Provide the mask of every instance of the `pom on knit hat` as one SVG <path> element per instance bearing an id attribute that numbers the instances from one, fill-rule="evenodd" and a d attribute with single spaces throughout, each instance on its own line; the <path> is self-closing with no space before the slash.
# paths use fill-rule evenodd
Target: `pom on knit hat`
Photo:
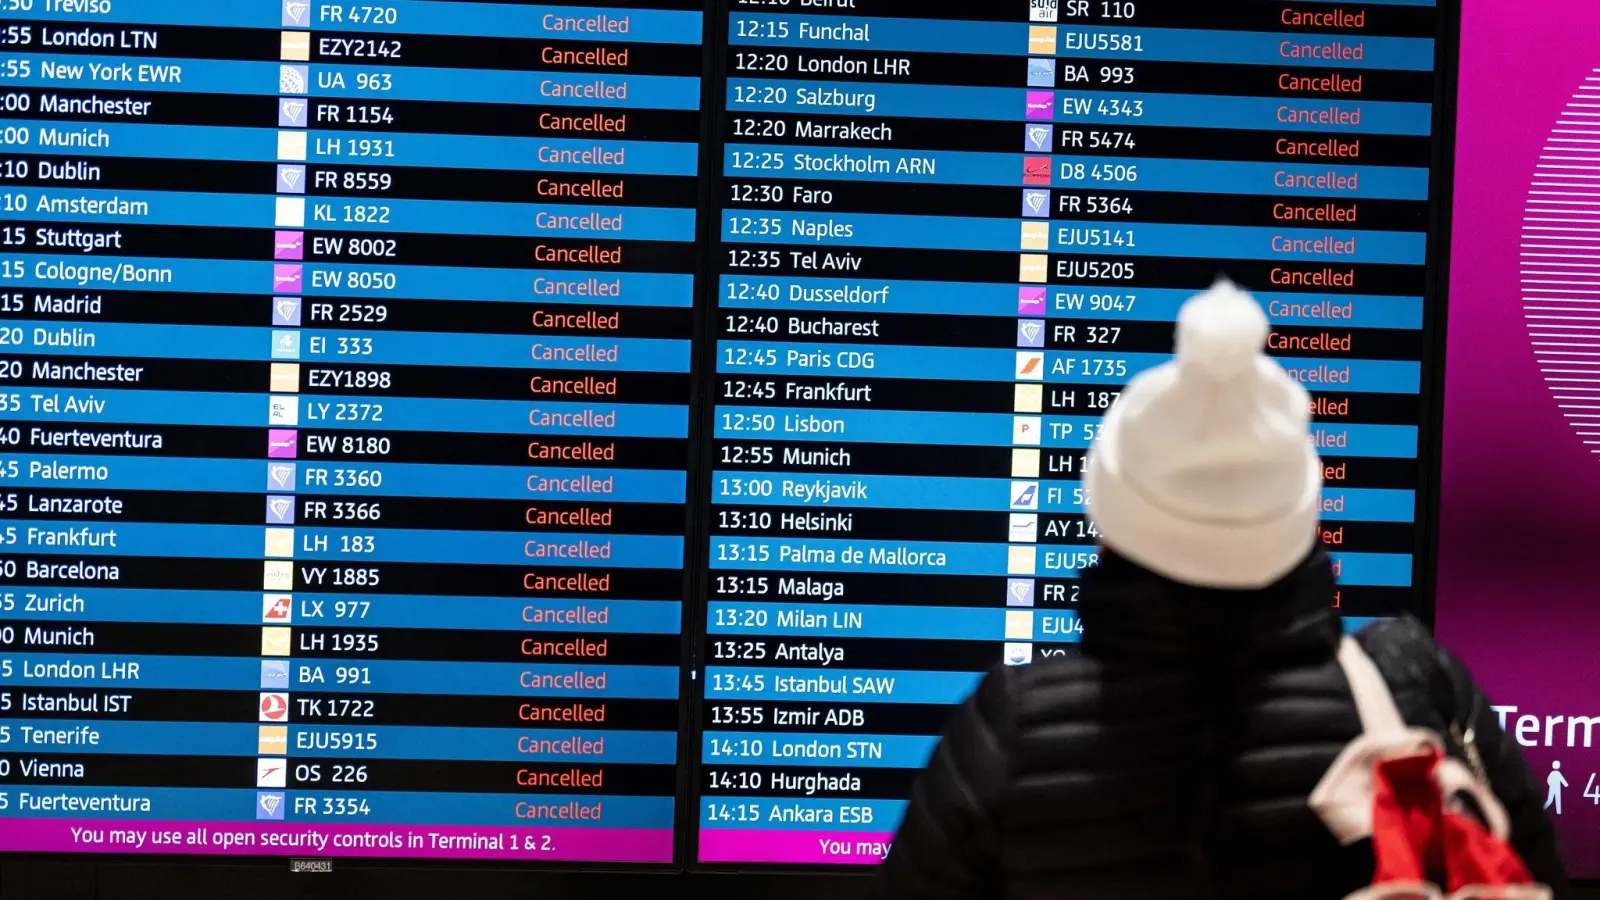
<path id="1" fill-rule="evenodd" d="M 1131 561 L 1174 580 L 1208 587 L 1240 589 L 1263 588 L 1289 573 L 1314 548 L 1322 467 L 1308 439 L 1310 395 L 1264 352 L 1270 327 L 1265 313 L 1249 294 L 1222 280 L 1208 291 L 1189 300 L 1178 313 L 1175 360 L 1146 371 L 1131 380 L 1103 421 L 1085 473 L 1090 515 L 1105 545 Z"/>
<path id="2" fill-rule="evenodd" d="M 1264 313 L 1254 299 L 1223 278 L 1207 292 L 1196 297 L 1184 305 L 1178 318 L 1176 340 L 1176 358 L 1181 367 L 1220 380 L 1236 378 L 1253 370 L 1268 337 L 1269 323 Z"/>

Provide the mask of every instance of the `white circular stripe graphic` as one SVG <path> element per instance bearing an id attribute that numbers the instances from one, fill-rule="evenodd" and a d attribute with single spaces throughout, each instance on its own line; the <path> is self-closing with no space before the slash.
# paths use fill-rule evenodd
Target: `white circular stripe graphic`
<path id="1" fill-rule="evenodd" d="M 1524 315 L 1540 372 L 1556 399 L 1558 410 L 1592 454 L 1600 454 L 1600 67 L 1585 79 L 1561 114 L 1538 159 L 1524 214 L 1520 245 L 1520 282 Z"/>

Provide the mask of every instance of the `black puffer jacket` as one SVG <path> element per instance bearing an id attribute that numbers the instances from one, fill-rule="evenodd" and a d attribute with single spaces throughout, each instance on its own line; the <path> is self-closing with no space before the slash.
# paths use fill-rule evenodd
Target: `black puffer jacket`
<path id="1" fill-rule="evenodd" d="M 1085 575 L 1080 613 L 1085 624 L 1082 656 L 994 671 L 956 714 L 918 785 L 877 884 L 879 896 L 890 900 L 1232 898 L 1338 898 L 1371 881 L 1374 860 L 1367 841 L 1342 849 L 1306 803 L 1311 791 L 1361 725 L 1336 655 L 1342 625 L 1330 607 L 1334 581 L 1328 558 L 1319 552 L 1281 583 L 1260 592 L 1221 592 L 1178 585 L 1114 557 Z M 1551 829 L 1522 757 L 1485 701 L 1477 704 L 1477 747 L 1513 822 L 1513 841 L 1537 878 L 1553 887 L 1558 900 L 1569 891 Z M 1423 696 L 1395 695 L 1407 722 L 1444 731 L 1448 725 Z"/>

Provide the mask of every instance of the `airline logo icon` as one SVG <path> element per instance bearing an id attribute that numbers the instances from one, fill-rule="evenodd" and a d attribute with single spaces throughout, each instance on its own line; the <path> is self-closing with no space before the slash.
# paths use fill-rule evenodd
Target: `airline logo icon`
<path id="1" fill-rule="evenodd" d="M 1046 325 L 1045 319 L 1023 319 L 1018 321 L 1017 334 L 1017 346 L 1027 348 L 1043 348 L 1045 343 Z"/>
<path id="2" fill-rule="evenodd" d="M 265 756 L 286 756 L 288 747 L 288 730 L 286 726 L 260 725 L 258 729 L 258 754 Z"/>
<path id="3" fill-rule="evenodd" d="M 1019 280 L 1028 283 L 1046 283 L 1048 276 L 1048 256 L 1035 254 L 1023 254 L 1019 261 Z"/>
<path id="4" fill-rule="evenodd" d="M 270 368 L 269 383 L 269 391 L 276 393 L 298 393 L 300 377 L 300 367 L 298 363 L 273 363 Z"/>
<path id="5" fill-rule="evenodd" d="M 256 792 L 256 820 L 281 821 L 285 819 L 286 805 L 285 794 L 270 792 Z"/>
<path id="6" fill-rule="evenodd" d="M 257 760 L 257 787 L 280 788 L 286 787 L 287 777 L 287 764 L 286 759 L 278 758 L 263 758 Z"/>
<path id="7" fill-rule="evenodd" d="M 1037 548 L 1032 546 L 1010 546 L 1008 550 L 1008 575 L 1024 575 L 1031 576 L 1036 574 Z"/>
<path id="8" fill-rule="evenodd" d="M 293 426 L 298 424 L 299 408 L 299 398 L 295 396 L 269 396 L 269 421 L 272 426 Z"/>
<path id="9" fill-rule="evenodd" d="M 1011 477 L 1016 478 L 1039 478 L 1041 471 L 1041 460 L 1042 454 L 1040 450 L 1019 448 L 1012 451 L 1012 458 Z"/>
<path id="10" fill-rule="evenodd" d="M 304 131 L 285 131 L 278 133 L 277 139 L 278 155 L 279 160 L 295 162 L 306 162 L 308 157 L 308 133 Z"/>
<path id="11" fill-rule="evenodd" d="M 1049 222 L 1022 222 L 1020 230 L 1020 249 L 1045 251 L 1049 249 Z"/>
<path id="12" fill-rule="evenodd" d="M 265 530 L 264 547 L 264 555 L 269 557 L 284 558 L 292 558 L 294 554 L 294 530 L 290 528 L 269 528 Z"/>
<path id="13" fill-rule="evenodd" d="M 1016 384 L 1014 398 L 1014 411 L 1021 413 L 1041 413 L 1043 404 L 1043 386 L 1036 384 Z"/>
<path id="14" fill-rule="evenodd" d="M 288 627 L 262 627 L 261 652 L 263 656 L 287 657 L 291 655 L 291 643 L 292 629 Z"/>
<path id="15" fill-rule="evenodd" d="M 308 27 L 310 23 L 308 16 L 310 9 L 310 3 L 305 0 L 284 0 L 281 23 L 283 27 Z"/>
<path id="16" fill-rule="evenodd" d="M 1010 488 L 1010 509 L 1015 510 L 1035 510 L 1039 508 L 1038 503 L 1039 483 L 1032 481 L 1012 481 Z"/>
<path id="17" fill-rule="evenodd" d="M 299 292 L 303 283 L 303 265 L 274 265 L 273 285 L 272 292 Z"/>
<path id="18" fill-rule="evenodd" d="M 280 261 L 300 261 L 304 259 L 304 231 L 276 231 L 274 238 L 274 259 Z"/>
<path id="19" fill-rule="evenodd" d="M 1035 416 L 1016 416 L 1013 420 L 1013 445 L 1040 446 L 1042 442 L 1042 418 Z"/>
<path id="20" fill-rule="evenodd" d="M 309 93 L 309 86 L 310 74 L 308 65 L 280 65 L 280 81 L 279 94 L 286 94 L 305 95 Z"/>
<path id="21" fill-rule="evenodd" d="M 294 571 L 292 562 L 276 560 L 266 560 L 263 567 L 263 590 L 292 590 L 294 586 Z"/>
<path id="22" fill-rule="evenodd" d="M 296 508 L 295 497 L 288 496 L 269 495 L 266 499 L 266 520 L 269 524 L 280 525 L 291 525 L 295 524 Z"/>
<path id="23" fill-rule="evenodd" d="M 1046 288 L 1020 287 L 1018 298 L 1018 315 L 1043 317 L 1046 313 Z"/>
<path id="24" fill-rule="evenodd" d="M 1033 55 L 1054 56 L 1057 51 L 1057 28 L 1053 26 L 1030 26 L 1028 50 L 1029 54 Z"/>
<path id="25" fill-rule="evenodd" d="M 1010 515 L 1009 528 L 1009 543 L 1037 543 L 1038 533 L 1039 516 L 1035 514 L 1018 514 L 1014 513 Z"/>
<path id="26" fill-rule="evenodd" d="M 264 594 L 262 604 L 263 608 L 262 621 L 267 624 L 289 624 L 292 620 L 293 602 L 291 594 Z"/>
<path id="27" fill-rule="evenodd" d="M 297 455 L 297 430 L 291 429 L 269 429 L 268 438 L 268 457 L 276 459 L 295 459 Z"/>
<path id="28" fill-rule="evenodd" d="M 1045 91 L 1028 91 L 1026 98 L 1026 111 L 1025 118 L 1033 120 L 1045 120 L 1052 119 L 1055 101 L 1055 96 L 1053 92 Z"/>
<path id="29" fill-rule="evenodd" d="M 275 225 L 280 228 L 297 229 L 304 228 L 305 222 L 306 200 L 288 197 L 280 197 L 276 199 L 275 212 Z"/>
<path id="30" fill-rule="evenodd" d="M 284 660 L 262 660 L 260 674 L 260 688 L 264 690 L 286 690 L 289 686 L 289 663 Z"/>
<path id="31" fill-rule="evenodd" d="M 1025 152 L 1046 153 L 1051 152 L 1054 132 L 1054 125 L 1029 124 L 1025 128 Z"/>
<path id="32" fill-rule="evenodd" d="M 1024 184 L 1033 185 L 1049 185 L 1051 181 L 1051 167 L 1052 161 L 1050 157 L 1024 157 Z"/>
<path id="33" fill-rule="evenodd" d="M 1034 634 L 1034 613 L 1030 611 L 1006 611 L 1005 616 L 1005 636 L 1007 640 L 1032 641 Z"/>
<path id="34" fill-rule="evenodd" d="M 1059 0 L 1030 0 L 1030 21 L 1041 22 L 1058 22 Z"/>
<path id="35" fill-rule="evenodd" d="M 1055 59 L 1030 58 L 1028 62 L 1027 83 L 1029 87 L 1054 87 L 1057 70 Z"/>
<path id="36" fill-rule="evenodd" d="M 1025 189 L 1023 195 L 1022 216 L 1036 218 L 1048 218 L 1050 214 L 1050 191 L 1046 189 Z M 1038 249 L 1048 249 L 1046 246 Z"/>
<path id="37" fill-rule="evenodd" d="M 272 325 L 283 327 L 297 327 L 301 326 L 302 310 L 302 298 L 294 297 L 274 297 L 272 303 Z"/>
<path id="38" fill-rule="evenodd" d="M 1032 664 L 1033 659 L 1033 645 L 1029 643 L 1008 643 L 1004 643 L 1003 658 L 1005 665 L 1016 666 Z"/>
<path id="39" fill-rule="evenodd" d="M 277 168 L 277 175 L 276 192 L 280 194 L 298 194 L 302 195 L 306 193 L 306 180 L 307 167 L 303 165 L 295 165 L 279 164 Z"/>
<path id="40" fill-rule="evenodd" d="M 1007 579 L 1007 605 L 1014 607 L 1033 607 L 1035 603 L 1035 581 L 1031 579 Z"/>
<path id="41" fill-rule="evenodd" d="M 1027 381 L 1043 381 L 1045 368 L 1044 352 L 1023 351 L 1016 354 L 1015 379 Z"/>
<path id="42" fill-rule="evenodd" d="M 259 715 L 260 721 L 269 722 L 283 722 L 289 719 L 289 694 L 280 692 L 261 692 L 259 703 Z"/>
<path id="43" fill-rule="evenodd" d="M 300 333 L 295 331 L 273 331 L 272 338 L 271 356 L 275 359 L 296 359 L 300 358 L 301 342 Z"/>
<path id="44" fill-rule="evenodd" d="M 287 127 L 302 128 L 306 127 L 307 121 L 306 115 L 310 105 L 308 100 L 297 98 L 280 98 L 278 123 L 279 127 Z"/>
<path id="45" fill-rule="evenodd" d="M 296 463 L 269 463 L 267 469 L 268 491 L 292 491 L 296 489 Z"/>
<path id="46" fill-rule="evenodd" d="M 311 35 L 307 32 L 300 32 L 286 31 L 281 33 L 280 54 L 281 61 L 306 62 L 310 61 L 311 41 Z"/>

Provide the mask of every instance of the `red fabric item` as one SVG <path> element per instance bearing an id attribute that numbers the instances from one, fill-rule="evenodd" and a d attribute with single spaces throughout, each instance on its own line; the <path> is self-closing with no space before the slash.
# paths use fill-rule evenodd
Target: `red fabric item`
<path id="1" fill-rule="evenodd" d="M 1470 814 L 1447 809 L 1433 771 L 1445 758 L 1437 749 L 1380 762 L 1374 767 L 1373 848 L 1377 864 L 1373 884 L 1431 882 L 1451 893 L 1470 885 L 1497 887 L 1532 884 L 1533 879 L 1517 852 Z"/>

